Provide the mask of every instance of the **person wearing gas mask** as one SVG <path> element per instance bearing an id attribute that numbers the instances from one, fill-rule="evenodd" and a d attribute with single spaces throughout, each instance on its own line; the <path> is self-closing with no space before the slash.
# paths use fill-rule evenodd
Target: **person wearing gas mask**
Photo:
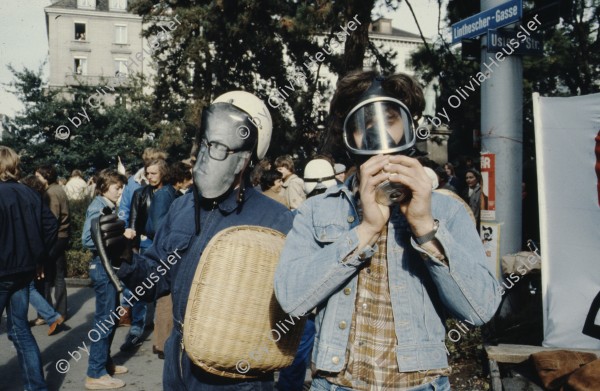
<path id="1" fill-rule="evenodd" d="M 126 299 L 133 301 L 142 299 L 149 301 L 168 294 L 172 294 L 174 327 L 165 344 L 164 355 L 163 385 L 165 390 L 267 390 L 273 388 L 273 372 L 252 380 L 234 379 L 209 374 L 193 364 L 186 354 L 182 340 L 185 313 L 193 278 L 201 256 L 210 239 L 223 230 L 234 226 L 251 225 L 271 228 L 285 234 L 291 229 L 293 215 L 284 206 L 258 192 L 249 184 L 250 160 L 257 161 L 264 157 L 269 146 L 272 129 L 271 117 L 264 102 L 248 92 L 234 91 L 219 96 L 203 113 L 199 138 L 200 149 L 193 169 L 194 189 L 174 201 L 155 235 L 152 246 L 143 254 L 133 254 L 132 259 L 117 257 L 110 258 L 114 266 L 119 267 L 117 275 L 133 293 L 135 287 L 143 287 L 144 294 Z M 111 221 L 100 221 L 100 231 L 106 236 L 115 236 L 110 227 Z M 111 244 L 106 241 L 107 252 L 117 254 L 119 249 L 111 249 Z M 240 300 L 248 292 L 239 292 Z"/>
<path id="2" fill-rule="evenodd" d="M 374 389 L 405 390 L 450 390 L 444 323 L 447 315 L 480 326 L 492 317 L 500 301 L 495 276 L 486 265 L 483 247 L 469 216 L 461 203 L 445 195 L 433 193 L 431 181 L 414 155 L 415 134 L 414 123 L 420 116 L 425 104 L 421 87 L 410 76 L 399 74 L 383 77 L 372 71 L 354 71 L 340 80 L 331 104 L 332 125 L 330 143 L 340 139 L 358 167 L 358 174 L 347 179 L 344 185 L 329 188 L 322 194 L 308 199 L 299 209 L 281 255 L 274 282 L 275 294 L 283 309 L 293 316 L 307 313 L 316 308 L 316 334 L 312 357 L 313 381 L 311 390 L 370 390 Z"/>

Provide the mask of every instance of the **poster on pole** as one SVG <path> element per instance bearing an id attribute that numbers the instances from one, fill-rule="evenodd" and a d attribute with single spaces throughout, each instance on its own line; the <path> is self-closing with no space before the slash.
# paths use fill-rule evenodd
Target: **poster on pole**
<path id="1" fill-rule="evenodd" d="M 598 136 L 600 129 L 600 94 L 569 97 L 542 97 L 533 93 L 533 101 L 538 182 L 542 268 L 542 282 L 544 329 L 543 346 L 558 348 L 600 349 L 600 245 L 599 161 L 600 155 L 596 153 Z"/>
<path id="2" fill-rule="evenodd" d="M 482 153 L 481 156 L 482 193 L 481 204 L 481 221 L 496 221 L 495 188 L 495 154 L 489 153 Z"/>
<path id="3" fill-rule="evenodd" d="M 500 279 L 501 275 L 500 250 L 500 233 L 501 225 L 496 223 L 490 223 L 482 221 L 480 230 L 481 234 L 481 238 L 490 270 L 496 270 L 496 278 Z"/>

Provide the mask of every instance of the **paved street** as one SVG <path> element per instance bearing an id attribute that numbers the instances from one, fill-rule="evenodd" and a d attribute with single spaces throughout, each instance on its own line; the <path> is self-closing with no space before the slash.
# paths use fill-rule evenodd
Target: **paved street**
<path id="1" fill-rule="evenodd" d="M 90 342 L 87 334 L 93 326 L 93 317 L 95 302 L 93 289 L 89 287 L 68 287 L 68 310 L 71 318 L 61 326 L 60 331 L 52 336 L 47 336 L 48 325 L 34 326 L 31 330 L 40 348 L 46 379 L 50 390 L 84 390 L 88 358 L 85 348 L 89 349 Z M 162 390 L 162 375 L 163 361 L 152 353 L 152 334 L 147 332 L 142 346 L 135 352 L 125 354 L 118 351 L 125 338 L 128 328 L 122 327 L 117 329 L 111 350 L 115 363 L 126 366 L 130 372 L 117 376 L 126 382 L 126 387 L 121 390 L 140 391 L 151 391 Z M 4 313 L 0 327 L 0 391 L 22 391 L 23 387 L 16 351 L 6 335 L 6 317 Z M 35 319 L 35 312 L 30 305 L 29 319 Z M 59 369 L 69 368 L 64 374 L 57 371 L 57 361 Z M 307 371 L 306 382 L 310 383 L 310 372 Z M 68 364 L 61 360 L 67 360 Z"/>
<path id="2" fill-rule="evenodd" d="M 68 310 L 71 317 L 62 327 L 58 333 L 52 336 L 47 336 L 48 325 L 32 327 L 32 331 L 39 345 L 49 390 L 84 390 L 84 382 L 87 368 L 88 356 L 85 350 L 79 350 L 79 355 L 75 352 L 71 358 L 68 353 L 76 351 L 78 346 L 83 347 L 83 341 L 89 350 L 90 341 L 87 335 L 93 325 L 94 301 L 94 290 L 90 287 L 68 287 Z M 140 390 L 153 391 L 162 389 L 162 373 L 163 361 L 158 359 L 152 352 L 151 334 L 147 335 L 144 344 L 133 354 L 124 354 L 119 351 L 119 347 L 124 341 L 128 328 L 122 327 L 117 329 L 112 348 L 113 358 L 117 364 L 125 365 L 129 369 L 129 373 L 117 376 L 126 382 L 126 386 L 123 390 Z M 0 391 L 19 391 L 23 389 L 16 352 L 6 333 L 6 318 L 3 314 L 0 329 Z M 67 360 L 70 368 L 66 373 L 59 373 L 56 368 L 56 362 L 62 359 Z M 35 318 L 35 313 L 30 306 L 29 319 Z M 61 362 L 58 366 L 63 365 L 66 369 L 66 362 Z"/>

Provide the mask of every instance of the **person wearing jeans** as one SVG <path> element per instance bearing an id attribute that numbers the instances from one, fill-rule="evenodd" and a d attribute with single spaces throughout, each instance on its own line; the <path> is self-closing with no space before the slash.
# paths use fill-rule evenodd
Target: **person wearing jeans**
<path id="1" fill-rule="evenodd" d="M 43 266 L 42 261 L 56 239 L 58 228 L 58 222 L 37 192 L 23 184 L 17 182 L 20 176 L 20 159 L 14 150 L 0 145 L 0 228 L 0 288 L 0 318 L 6 308 L 8 336 L 15 346 L 21 370 L 23 388 L 29 390 L 47 390 L 42 365 L 40 351 L 29 327 L 27 316 L 29 301 L 29 286 L 35 275 L 41 275 Z"/>
<path id="2" fill-rule="evenodd" d="M 447 377 L 439 377 L 430 383 L 420 386 L 415 387 L 410 389 L 410 391 L 451 391 L 450 383 Z M 352 389 L 348 388 L 341 387 L 330 384 L 326 379 L 318 378 L 313 381 L 311 386 L 310 391 L 352 391 Z"/>
<path id="3" fill-rule="evenodd" d="M 125 232 L 125 236 L 129 239 L 134 240 L 134 247 L 138 249 L 140 254 L 145 253 L 151 246 L 155 231 L 155 227 L 150 215 L 150 210 L 153 204 L 155 193 L 162 189 L 169 181 L 168 173 L 169 173 L 168 165 L 164 159 L 153 159 L 145 162 L 145 168 L 146 178 L 149 184 L 135 191 L 132 200 L 131 205 L 129 227 Z M 131 328 L 124 342 L 119 349 L 122 351 L 129 351 L 143 343 L 142 335 L 145 327 L 148 303 L 137 301 L 132 307 L 132 315 Z M 124 297 L 131 297 L 131 292 L 125 292 Z"/>
<path id="4" fill-rule="evenodd" d="M 38 318 L 30 322 L 31 325 L 48 324 L 49 328 L 48 335 L 52 335 L 56 331 L 58 326 L 64 322 L 64 317 L 52 307 L 52 306 L 38 290 L 34 280 L 29 285 L 29 302 L 36 310 L 38 314 Z M 24 184 L 31 188 L 40 194 L 40 197 L 43 197 L 45 192 L 46 187 L 45 183 L 40 180 L 38 176 L 30 175 L 20 180 L 20 183 Z M 44 273 L 47 277 L 48 268 L 45 268 Z M 40 279 L 37 280 L 43 283 L 44 281 Z M 56 249 L 56 245 L 52 247 Z M 47 262 L 45 266 L 49 266 Z M 45 291 L 42 286 L 42 291 Z M 62 301 L 57 299 L 58 302 Z"/>
<path id="5" fill-rule="evenodd" d="M 70 213 L 68 199 L 66 194 L 62 186 L 57 183 L 58 175 L 54 166 L 50 165 L 45 165 L 38 167 L 35 174 L 45 187 L 44 200 L 47 202 L 50 209 L 59 222 L 59 228 L 56 241 L 48 254 L 48 259 L 46 263 L 44 272 L 45 277 L 43 294 L 50 305 L 53 305 L 52 292 L 54 287 L 55 300 L 54 307 L 66 320 L 68 318 L 67 309 L 67 291 L 65 279 L 66 275 L 66 261 L 65 252 L 69 244 L 70 226 Z"/>
<path id="6" fill-rule="evenodd" d="M 90 264 L 89 273 L 95 293 L 96 307 L 92 326 L 96 332 L 91 334 L 91 341 L 87 373 L 85 384 L 86 389 L 113 389 L 125 386 L 125 382 L 111 375 L 126 373 L 128 368 L 114 364 L 110 355 L 110 347 L 112 343 L 116 326 L 116 320 L 112 313 L 118 307 L 118 297 L 116 289 L 109 279 L 97 253 L 91 234 L 91 223 L 93 219 L 107 212 L 116 213 L 115 205 L 121 194 L 123 187 L 127 180 L 124 176 L 113 170 L 103 170 L 99 176 L 96 189 L 98 194 L 92 201 L 87 210 L 82 235 L 83 246 L 91 250 L 94 256 Z M 104 324 L 105 329 L 97 328 L 97 324 Z"/>
<path id="7" fill-rule="evenodd" d="M 16 349 L 20 366 L 22 370 L 22 378 L 24 389 L 29 390 L 47 390 L 42 367 L 41 355 L 37 344 L 30 330 L 27 318 L 27 314 L 29 302 L 29 290 L 28 286 L 32 278 L 31 273 L 22 273 L 18 275 L 11 275 L 10 278 L 0 278 L 0 314 L 6 307 L 7 313 L 7 327 L 8 337 L 13 343 Z"/>
<path id="8" fill-rule="evenodd" d="M 302 316 L 316 308 L 316 333 L 312 356 L 313 381 L 311 390 L 365 391 L 370 390 L 448 390 L 449 368 L 444 341 L 446 317 L 453 317 L 480 326 L 492 318 L 501 300 L 494 271 L 489 267 L 481 240 L 465 206 L 454 198 L 432 191 L 434 184 L 417 158 L 415 123 L 421 116 L 425 103 L 422 90 L 417 81 L 406 74 L 382 76 L 373 71 L 353 71 L 339 80 L 330 106 L 331 122 L 329 138 L 331 145 L 344 145 L 358 169 L 358 174 L 348 177 L 345 183 L 328 188 L 324 193 L 311 198 L 301 205 L 286 240 L 274 277 L 274 292 L 283 310 L 292 316 Z"/>
<path id="9" fill-rule="evenodd" d="M 33 281 L 28 285 L 29 297 L 29 303 L 35 308 L 38 313 L 44 320 L 49 326 L 48 336 L 52 335 L 56 331 L 57 327 L 64 322 L 64 317 L 53 308 L 46 300 L 37 290 Z"/>

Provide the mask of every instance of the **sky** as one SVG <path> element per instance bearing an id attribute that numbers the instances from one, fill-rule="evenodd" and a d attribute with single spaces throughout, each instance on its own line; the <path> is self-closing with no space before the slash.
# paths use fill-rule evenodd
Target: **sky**
<path id="1" fill-rule="evenodd" d="M 6 84 L 10 83 L 13 79 L 11 72 L 7 68 L 7 64 L 12 64 L 17 70 L 21 70 L 25 67 L 37 70 L 47 58 L 48 46 L 45 18 L 43 8 L 51 4 L 50 0 L 0 0 L 0 114 L 12 115 L 22 107 L 17 98 L 13 95 L 8 93 Z M 46 70 L 45 76 L 49 75 Z"/>
<path id="2" fill-rule="evenodd" d="M 6 68 L 9 63 L 19 71 L 26 67 L 35 71 L 46 62 L 43 75 L 47 78 L 49 72 L 47 63 L 48 51 L 48 46 L 45 17 L 43 8 L 51 4 L 51 0 L 0 0 L 0 114 L 12 116 L 23 108 L 16 96 L 7 91 L 11 88 L 6 85 L 13 80 L 12 73 Z M 426 37 L 432 37 L 437 34 L 437 1 L 431 0 L 413 0 L 412 4 L 422 29 Z M 414 33 L 419 33 L 414 20 L 406 4 L 403 1 L 398 10 L 392 12 L 383 8 L 375 9 L 374 14 L 383 15 L 393 20 L 393 27 Z"/>

